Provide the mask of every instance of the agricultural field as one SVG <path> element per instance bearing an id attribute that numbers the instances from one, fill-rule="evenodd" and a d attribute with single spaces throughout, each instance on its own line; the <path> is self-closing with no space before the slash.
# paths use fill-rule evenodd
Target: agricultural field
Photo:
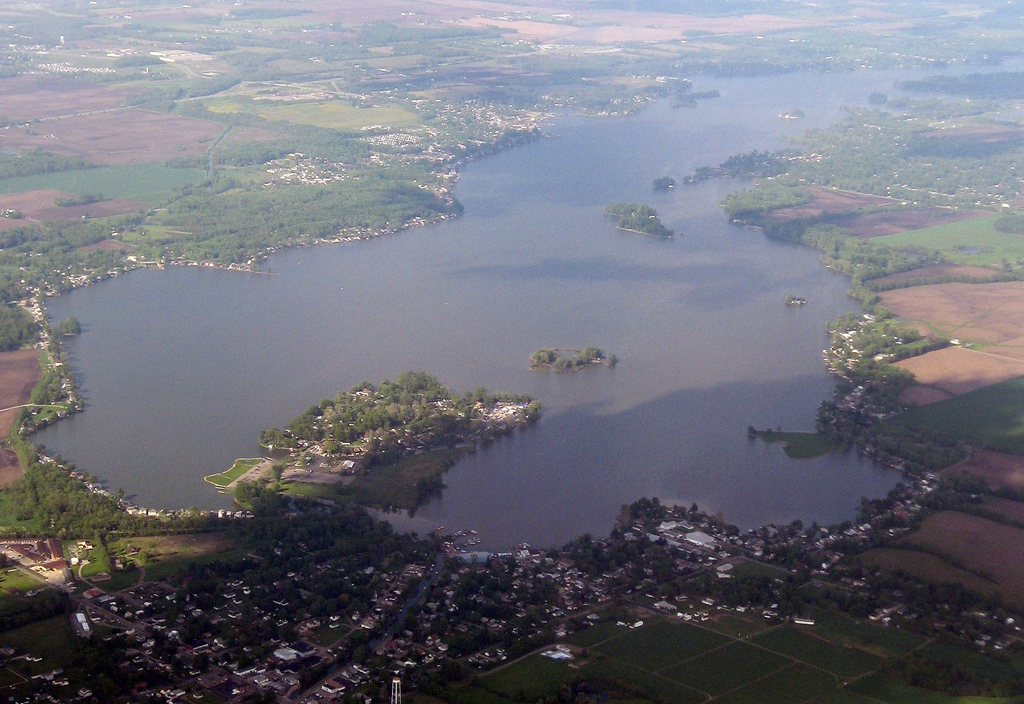
<path id="1" fill-rule="evenodd" d="M 990 215 L 914 230 L 877 238 L 876 242 L 898 248 L 920 248 L 940 251 L 947 260 L 954 263 L 983 266 L 1000 266 L 1003 260 L 1024 259 L 1024 237 L 998 232 L 994 226 L 997 216 Z"/>
<path id="2" fill-rule="evenodd" d="M 24 349 L 0 353 L 0 409 L 11 409 L 0 411 L 0 438 L 6 437 L 18 413 L 17 409 L 10 408 L 28 402 L 33 389 L 41 377 L 39 358 L 40 352 L 35 349 Z M 5 486 L 21 476 L 22 469 L 18 456 L 11 450 L 0 447 L 0 486 Z"/>
<path id="3" fill-rule="evenodd" d="M 337 101 L 283 105 L 260 109 L 258 114 L 265 119 L 273 121 L 283 121 L 342 131 L 356 131 L 372 127 L 399 128 L 413 127 L 419 125 L 419 119 L 413 112 L 397 107 L 377 107 L 363 108 L 351 106 Z"/>
<path id="4" fill-rule="evenodd" d="M 927 517 L 918 530 L 903 538 L 900 544 L 912 549 L 919 548 L 940 556 L 952 566 L 994 584 L 998 592 L 1007 600 L 1019 602 L 1024 594 L 1024 529 L 956 511 L 946 511 Z"/>
<path id="5" fill-rule="evenodd" d="M 0 219 L 0 230 L 8 229 L 55 220 L 75 220 L 90 217 L 108 217 L 147 210 L 146 204 L 122 199 L 110 200 L 100 200 L 86 204 L 62 206 L 56 204 L 62 201 L 74 201 L 74 195 L 51 189 L 45 189 L 0 195 L 0 210 L 18 210 L 24 218 L 12 219 Z"/>
<path id="6" fill-rule="evenodd" d="M 922 284 L 931 282 L 940 283 L 942 279 L 967 279 L 982 282 L 998 276 L 999 272 L 994 269 L 976 266 L 944 263 L 929 265 L 915 269 L 900 272 L 870 280 L 870 285 L 876 290 L 884 290 L 899 287 L 912 282 Z"/>
<path id="7" fill-rule="evenodd" d="M 516 701 L 535 701 L 554 694 L 564 683 L 583 679 L 607 701 L 663 702 L 681 704 L 709 701 L 734 703 L 861 702 L 866 700 L 842 688 L 844 683 L 879 669 L 888 657 L 903 653 L 922 644 L 920 637 L 853 621 L 837 614 L 823 613 L 817 626 L 768 626 L 737 615 L 725 614 L 729 619 L 751 622 L 740 637 L 725 635 L 736 628 L 709 629 L 715 619 L 699 626 L 659 617 L 637 629 L 605 622 L 568 637 L 573 660 L 557 662 L 535 654 L 477 678 L 471 685 L 453 688 L 448 700 L 462 704 L 509 704 Z"/>
<path id="8" fill-rule="evenodd" d="M 955 583 L 974 593 L 986 595 L 993 595 L 999 592 L 998 586 L 991 581 L 971 572 L 956 567 L 940 557 L 920 550 L 896 548 L 875 548 L 864 553 L 860 558 L 862 564 L 870 568 L 880 568 L 890 572 L 903 573 L 931 583 Z"/>
<path id="9" fill-rule="evenodd" d="M 983 479 L 993 488 L 1007 487 L 1014 490 L 1024 491 L 1024 457 L 975 449 L 967 459 L 943 472 L 945 476 L 962 473 L 966 473 Z"/>
<path id="10" fill-rule="evenodd" d="M 883 306 L 907 322 L 928 325 L 938 334 L 985 346 L 985 351 L 1017 359 L 1024 359 L 1024 282 L 1001 282 L 983 284 L 949 283 L 920 286 L 883 292 L 879 294 Z"/>
<path id="11" fill-rule="evenodd" d="M 0 79 L 0 94 L 5 98 L 0 119 L 11 124 L 36 120 L 44 120 L 62 115 L 117 109 L 130 96 L 130 91 L 83 82 L 68 78 L 37 75 L 25 75 Z"/>
<path id="12" fill-rule="evenodd" d="M 204 172 L 199 169 L 166 167 L 161 161 L 152 163 L 85 169 L 0 180 L 0 194 L 16 194 L 35 191 L 48 190 L 80 196 L 91 194 L 97 194 L 109 199 L 123 199 L 142 201 L 150 205 L 166 198 L 177 189 L 200 180 L 204 177 Z"/>
<path id="13" fill-rule="evenodd" d="M 16 152 L 43 149 L 53 153 L 80 158 L 91 164 L 109 166 L 167 160 L 183 156 L 196 156 L 205 153 L 224 128 L 217 123 L 174 115 L 137 109 L 87 114 L 54 121 L 15 127 L 5 130 L 0 138 L 0 148 Z"/>
<path id="14" fill-rule="evenodd" d="M 912 373 L 919 385 L 908 388 L 900 398 L 903 403 L 922 405 L 944 400 L 1015 378 L 1024 376 L 1024 360 L 1018 360 L 955 346 L 937 350 L 899 361 L 894 365 Z"/>
<path id="15" fill-rule="evenodd" d="M 924 427 L 981 449 L 1018 455 L 1024 454 L 1024 378 L 1017 378 L 996 384 L 950 399 L 911 409 L 901 414 L 889 422 L 911 427 Z"/>

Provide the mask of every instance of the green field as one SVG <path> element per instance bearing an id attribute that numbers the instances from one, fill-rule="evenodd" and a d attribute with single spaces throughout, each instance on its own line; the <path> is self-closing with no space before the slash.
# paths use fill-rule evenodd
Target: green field
<path id="1" fill-rule="evenodd" d="M 897 248 L 917 247 L 938 250 L 951 262 L 987 266 L 999 265 L 1005 259 L 1011 260 L 1024 258 L 1024 237 L 998 232 L 994 227 L 997 215 L 947 224 L 874 238 L 872 242 Z"/>
<path id="2" fill-rule="evenodd" d="M 67 665 L 71 660 L 77 645 L 77 640 L 70 623 L 69 617 L 59 616 L 1 633 L 0 634 L 0 646 L 14 647 L 17 656 L 29 654 L 43 659 L 39 662 L 30 662 L 23 660 L 13 660 L 9 663 L 20 673 L 34 675 Z"/>
<path id="3" fill-rule="evenodd" d="M 203 480 L 219 487 L 225 487 L 242 476 L 263 461 L 263 458 L 241 458 L 235 460 L 231 468 L 223 472 L 205 476 Z"/>
<path id="4" fill-rule="evenodd" d="M 823 669 L 836 675 L 841 678 L 855 677 L 878 668 L 882 664 L 882 659 L 857 648 L 836 645 L 813 634 L 813 628 L 806 631 L 803 627 L 785 626 L 752 638 L 750 642 L 804 663 Z"/>
<path id="5" fill-rule="evenodd" d="M 802 664 L 794 664 L 764 678 L 732 692 L 716 700 L 724 704 L 761 704 L 769 702 L 776 704 L 796 704 L 827 692 L 831 693 L 835 688 L 835 681 L 831 675 Z"/>
<path id="6" fill-rule="evenodd" d="M 841 445 L 829 443 L 824 436 L 816 432 L 790 432 L 767 430 L 763 431 L 756 431 L 756 435 L 768 443 L 775 443 L 780 442 L 784 444 L 784 450 L 787 456 L 798 459 L 812 458 L 832 453 L 844 449 Z"/>
<path id="7" fill-rule="evenodd" d="M 737 641 L 709 653 L 665 670 L 660 674 L 680 682 L 699 683 L 700 689 L 713 696 L 717 696 L 766 676 L 791 663 L 788 659 L 754 646 Z"/>
<path id="8" fill-rule="evenodd" d="M 603 654 L 630 664 L 656 671 L 687 659 L 698 656 L 714 648 L 724 645 L 729 642 L 729 638 L 709 630 L 684 623 L 673 623 L 665 621 L 658 621 L 638 629 L 622 629 L 623 635 L 594 648 Z"/>
<path id="9" fill-rule="evenodd" d="M 577 672 L 567 667 L 563 661 L 556 661 L 538 654 L 533 654 L 516 663 L 513 667 L 501 669 L 481 679 L 481 686 L 490 691 L 502 696 L 523 701 L 534 701 L 544 697 L 578 676 Z"/>
<path id="10" fill-rule="evenodd" d="M 276 106 L 258 111 L 259 116 L 268 120 L 282 121 L 344 131 L 353 131 L 375 126 L 398 128 L 413 127 L 419 124 L 419 118 L 413 113 L 398 107 L 382 107 L 360 108 L 333 101 L 322 103 L 307 103 Z"/>
<path id="11" fill-rule="evenodd" d="M 901 655 L 921 645 L 925 639 L 921 636 L 910 633 L 904 630 L 888 628 L 861 621 L 830 611 L 815 610 L 812 616 L 816 620 L 815 633 L 837 644 L 856 646 L 875 654 L 885 656 Z"/>
<path id="12" fill-rule="evenodd" d="M 909 410 L 890 422 L 909 427 L 925 427 L 980 448 L 1019 455 L 1024 453 L 1024 376 L 996 384 L 944 401 Z"/>
<path id="13" fill-rule="evenodd" d="M 998 698 L 965 696 L 959 697 L 910 686 L 885 675 L 876 674 L 863 678 L 849 688 L 854 692 L 870 698 L 870 701 L 894 704 L 1024 704 L 1024 697 Z"/>
<path id="14" fill-rule="evenodd" d="M 156 204 L 187 184 L 194 183 L 205 177 L 204 171 L 197 169 L 179 169 L 167 167 L 162 162 L 95 168 L 0 180 L 0 193 L 15 193 L 36 190 L 53 189 L 76 195 L 99 194 L 105 199 L 122 198 Z"/>

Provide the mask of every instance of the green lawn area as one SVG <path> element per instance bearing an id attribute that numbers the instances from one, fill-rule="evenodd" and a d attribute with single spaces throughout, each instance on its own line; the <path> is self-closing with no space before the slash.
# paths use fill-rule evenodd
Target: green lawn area
<path id="1" fill-rule="evenodd" d="M 29 654 L 43 659 L 39 662 L 29 662 L 25 660 L 10 660 L 10 664 L 20 673 L 24 667 L 33 675 L 66 666 L 70 662 L 77 645 L 77 637 L 74 633 L 68 617 L 59 616 L 1 633 L 0 634 L 0 646 L 13 647 L 18 656 Z"/>
<path id="2" fill-rule="evenodd" d="M 622 627 L 618 626 L 613 621 L 606 621 L 589 627 L 567 637 L 564 642 L 585 648 L 589 648 L 603 641 L 622 634 Z"/>
<path id="3" fill-rule="evenodd" d="M 993 216 L 947 224 L 875 238 L 873 242 L 898 248 L 917 247 L 940 250 L 947 259 L 952 262 L 985 266 L 1000 265 L 1003 259 L 1011 260 L 1024 258 L 1024 237 L 997 232 L 993 226 L 998 216 Z"/>
<path id="4" fill-rule="evenodd" d="M 624 634 L 594 648 L 605 655 L 648 670 L 657 671 L 683 661 L 700 655 L 709 650 L 728 643 L 730 639 L 713 631 L 683 623 L 675 623 L 659 620 L 637 629 L 621 629 Z"/>
<path id="5" fill-rule="evenodd" d="M 263 462 L 263 458 L 241 458 L 235 460 L 231 468 L 223 472 L 212 474 L 205 477 L 203 480 L 220 487 L 224 487 L 236 480 L 254 467 Z"/>
<path id="6" fill-rule="evenodd" d="M 658 673 L 712 696 L 717 696 L 777 671 L 791 662 L 789 659 L 742 642 L 737 641 L 699 657 L 664 670 Z"/>
<path id="7" fill-rule="evenodd" d="M 99 194 L 106 199 L 123 198 L 156 204 L 184 185 L 197 182 L 205 177 L 205 171 L 198 169 L 178 169 L 167 167 L 161 161 L 153 163 L 103 167 L 7 179 L 0 182 L 0 193 L 13 193 L 45 189 L 54 189 L 76 195 Z"/>
<path id="8" fill-rule="evenodd" d="M 701 624 L 706 627 L 733 638 L 743 638 L 760 632 L 768 628 L 763 619 L 749 619 L 728 614 L 723 614 Z"/>
<path id="9" fill-rule="evenodd" d="M 725 695 L 715 701 L 724 704 L 797 704 L 835 689 L 837 684 L 832 676 L 819 670 L 800 664 L 794 664 L 764 678 Z"/>
<path id="10" fill-rule="evenodd" d="M 667 704 L 697 704 L 706 700 L 704 694 L 665 677 L 614 658 L 602 658 L 586 666 L 583 673 L 587 676 L 605 682 L 616 688 Z"/>
<path id="11" fill-rule="evenodd" d="M 192 555 L 164 560 L 157 560 L 146 565 L 146 582 L 159 581 L 179 572 L 189 564 L 206 564 L 218 561 L 227 563 L 240 561 L 246 557 L 248 550 L 244 548 L 235 548 L 221 552 L 198 555 Z"/>
<path id="12" fill-rule="evenodd" d="M 921 645 L 926 640 L 922 637 L 903 630 L 883 627 L 856 620 L 844 615 L 829 611 L 815 610 L 812 616 L 816 622 L 814 628 L 816 633 L 838 644 L 858 646 L 865 650 L 883 656 L 901 655 Z"/>
<path id="13" fill-rule="evenodd" d="M 0 591 L 8 592 L 12 590 L 22 592 L 40 588 L 46 585 L 45 580 L 28 575 L 14 567 L 0 572 Z"/>
<path id="14" fill-rule="evenodd" d="M 754 637 L 750 642 L 772 651 L 826 670 L 835 674 L 842 679 L 857 676 L 877 668 L 881 665 L 883 659 L 857 648 L 834 644 L 805 631 L 803 627 L 785 626 Z"/>
<path id="15" fill-rule="evenodd" d="M 979 697 L 959 697 L 914 687 L 882 674 L 874 674 L 859 680 L 850 686 L 850 690 L 869 698 L 876 702 L 880 701 L 895 704 L 1024 704 L 1024 697 L 999 698 Z"/>
<path id="16" fill-rule="evenodd" d="M 555 694 L 561 685 L 579 677 L 577 670 L 570 669 L 565 661 L 556 661 L 538 654 L 533 654 L 509 666 L 481 678 L 479 684 L 484 688 L 499 695 L 522 701 L 533 701 Z"/>
<path id="17" fill-rule="evenodd" d="M 842 446 L 829 443 L 824 436 L 816 432 L 791 432 L 767 430 L 763 431 L 756 431 L 756 435 L 768 443 L 775 443 L 780 442 L 784 444 L 784 450 L 787 456 L 798 459 L 812 458 L 832 453 L 843 449 Z"/>
<path id="18" fill-rule="evenodd" d="M 889 422 L 911 427 L 926 427 L 980 448 L 1019 455 L 1024 453 L 1024 376 L 983 388 L 948 400 L 909 410 Z"/>
<path id="19" fill-rule="evenodd" d="M 382 126 L 398 128 L 417 126 L 420 119 L 413 113 L 395 106 L 363 108 L 355 107 L 336 101 L 329 102 L 281 105 L 259 110 L 259 116 L 268 120 L 282 121 L 344 131 L 358 130 L 373 126 Z"/>

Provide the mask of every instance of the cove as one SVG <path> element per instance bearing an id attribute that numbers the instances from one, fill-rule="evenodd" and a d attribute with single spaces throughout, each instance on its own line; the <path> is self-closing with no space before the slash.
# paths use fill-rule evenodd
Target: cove
<path id="1" fill-rule="evenodd" d="M 48 301 L 51 318 L 78 317 L 84 332 L 69 349 L 87 410 L 36 435 L 35 440 L 148 507 L 228 506 L 202 476 L 228 468 L 235 457 L 258 455 L 257 432 L 285 424 L 309 405 L 363 381 L 378 382 L 407 370 L 426 370 L 460 393 L 480 386 L 530 394 L 545 406 L 539 425 L 481 449 L 448 472 L 446 491 L 411 517 L 392 516 L 396 526 L 425 532 L 437 525 L 480 531 L 481 547 L 496 549 L 523 541 L 542 546 L 560 544 L 584 532 L 607 534 L 621 506 L 643 496 L 699 505 L 742 527 L 791 520 L 829 522 L 852 517 L 861 497 L 883 495 L 899 476 L 849 452 L 804 461 L 787 459 L 781 447 L 747 439 L 746 426 L 811 429 L 817 406 L 835 387 L 821 360 L 828 320 L 858 308 L 846 295 L 848 280 L 822 267 L 817 251 L 774 241 L 730 223 L 716 203 L 741 183 L 716 181 L 654 194 L 652 180 L 664 175 L 680 177 L 739 152 L 780 147 L 784 138 L 833 121 L 844 104 L 865 105 L 870 92 L 892 90 L 893 72 L 699 80 L 694 90 L 719 89 L 722 97 L 679 110 L 661 102 L 630 118 L 557 117 L 546 125 L 549 138 L 465 166 L 456 190 L 466 214 L 457 220 L 365 241 L 284 251 L 269 258 L 264 275 L 181 268 L 139 271 Z M 619 365 L 562 375 L 529 371 L 529 354 L 540 347 L 573 348 L 596 344 L 619 357 Z M 617 231 L 601 210 L 613 201 L 649 202 L 678 236 L 668 240 Z M 807 306 L 785 306 L 788 293 L 807 297 Z M 802 121 L 778 118 L 797 107 L 807 115 Z"/>

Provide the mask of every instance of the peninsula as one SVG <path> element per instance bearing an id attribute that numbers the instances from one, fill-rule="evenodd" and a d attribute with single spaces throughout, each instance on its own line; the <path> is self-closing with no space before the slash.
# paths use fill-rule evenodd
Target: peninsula
<path id="1" fill-rule="evenodd" d="M 663 225 L 659 218 L 656 210 L 645 204 L 627 203 L 613 203 L 605 207 L 604 211 L 605 215 L 617 218 L 617 229 L 642 234 L 663 237 L 673 237 L 675 232 Z"/>
<path id="2" fill-rule="evenodd" d="M 282 429 L 274 428 L 260 432 L 260 443 L 269 450 L 287 453 L 284 461 L 274 465 L 281 469 L 271 473 L 276 487 L 289 493 L 335 498 L 378 507 L 415 508 L 432 493 L 443 488 L 442 475 L 464 453 L 472 450 L 478 440 L 485 442 L 537 421 L 541 405 L 524 395 L 492 393 L 483 388 L 460 396 L 453 393 L 434 377 L 423 372 L 406 372 L 377 386 L 365 382 L 313 406 Z M 247 482 L 239 482 L 235 495 L 243 505 Z M 257 483 L 270 478 L 256 476 Z"/>

